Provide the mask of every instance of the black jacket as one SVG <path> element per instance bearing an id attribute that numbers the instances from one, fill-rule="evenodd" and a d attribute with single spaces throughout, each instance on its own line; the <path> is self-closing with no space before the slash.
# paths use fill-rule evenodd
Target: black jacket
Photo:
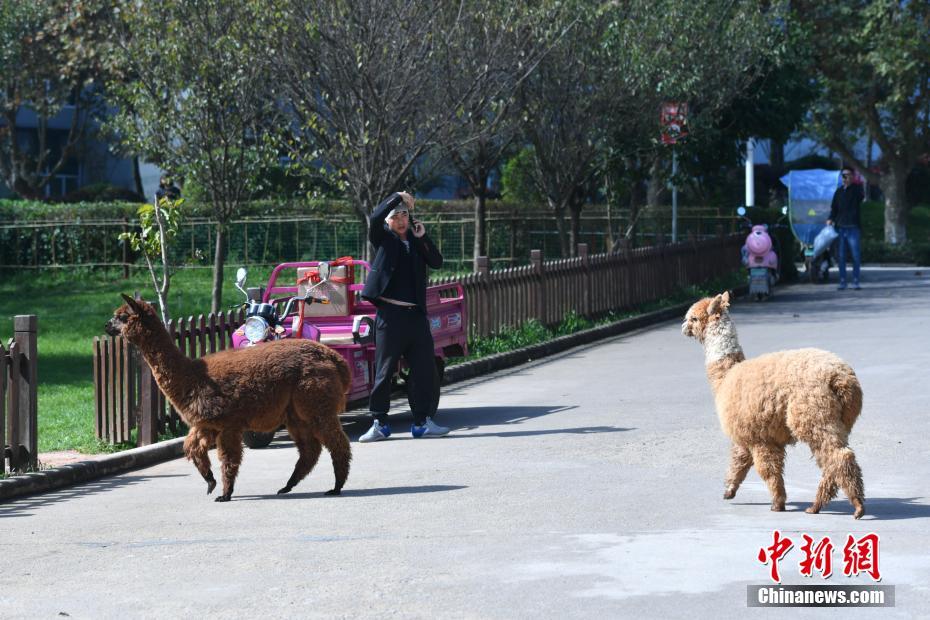
<path id="1" fill-rule="evenodd" d="M 388 213 L 402 202 L 401 195 L 394 193 L 382 202 L 372 213 L 369 225 L 369 241 L 377 250 L 361 296 L 376 305 L 380 302 L 376 299 L 383 294 L 387 287 L 397 262 L 398 253 L 404 251 L 402 239 L 384 225 Z M 443 265 L 443 258 L 427 234 L 417 239 L 410 230 L 406 238 L 414 251 L 415 289 L 417 305 L 426 313 L 426 302 L 427 266 L 437 269 Z"/>
<path id="2" fill-rule="evenodd" d="M 841 186 L 836 191 L 833 198 L 829 218 L 833 222 L 836 227 L 854 227 L 861 228 L 860 215 L 860 207 L 864 198 L 864 194 L 862 186 L 857 184 L 851 184 L 845 188 Z"/>

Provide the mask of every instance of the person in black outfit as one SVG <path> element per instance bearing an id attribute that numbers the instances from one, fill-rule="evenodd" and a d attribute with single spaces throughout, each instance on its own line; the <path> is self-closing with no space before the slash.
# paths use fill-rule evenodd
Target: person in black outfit
<path id="1" fill-rule="evenodd" d="M 860 290 L 861 238 L 861 229 L 860 210 L 864 197 L 862 185 L 852 183 L 853 170 L 849 167 L 844 167 L 841 172 L 842 184 L 834 193 L 827 225 L 835 225 L 838 233 L 839 253 L 838 257 L 840 280 L 838 291 L 847 289 L 846 278 L 846 250 L 847 244 L 852 255 L 853 265 L 853 290 Z"/>
<path id="2" fill-rule="evenodd" d="M 423 224 L 411 219 L 410 214 L 414 204 L 413 197 L 404 191 L 388 196 L 372 213 L 369 226 L 369 241 L 377 250 L 361 296 L 376 305 L 375 334 L 375 380 L 369 403 L 372 426 L 358 441 L 365 443 L 386 439 L 391 433 L 387 420 L 390 403 L 391 380 L 400 359 L 404 358 L 410 370 L 410 400 L 414 421 L 411 430 L 413 437 L 438 437 L 448 433 L 449 429 L 436 424 L 430 415 L 436 409 L 434 347 L 426 306 L 427 267 L 440 268 L 444 259 L 426 233 Z"/>
<path id="3" fill-rule="evenodd" d="M 173 200 L 178 200 L 181 196 L 181 191 L 177 186 L 173 184 L 171 177 L 167 175 L 160 176 L 159 186 L 156 192 L 156 198 L 159 202 L 163 199 Z"/>

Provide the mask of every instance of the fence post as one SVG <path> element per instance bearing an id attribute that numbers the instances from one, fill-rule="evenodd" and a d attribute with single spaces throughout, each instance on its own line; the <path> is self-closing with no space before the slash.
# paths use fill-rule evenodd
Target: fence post
<path id="1" fill-rule="evenodd" d="M 4 347 L 2 341 L 0 341 L 0 474 L 4 474 L 6 457 L 5 453 L 6 439 L 6 406 L 7 400 L 6 387 L 7 383 L 6 379 L 8 370 L 7 369 L 8 365 L 7 358 L 8 353 Z"/>
<path id="2" fill-rule="evenodd" d="M 479 285 L 478 290 L 480 291 L 478 331 L 479 335 L 486 336 L 490 334 L 494 323 L 491 318 L 491 288 L 489 284 L 489 273 L 490 269 L 489 258 L 486 256 L 478 256 L 475 260 L 475 270 L 478 275 Z"/>
<path id="3" fill-rule="evenodd" d="M 11 381 L 16 381 L 18 385 L 19 403 L 15 410 L 10 411 L 11 430 L 9 441 L 12 451 L 10 462 L 11 469 L 22 471 L 28 468 L 35 470 L 38 466 L 37 447 L 37 317 L 33 315 L 15 315 L 14 320 L 14 340 L 19 350 L 20 360 L 18 377 L 11 376 Z"/>
<path id="4" fill-rule="evenodd" d="M 155 444 L 158 440 L 159 420 L 159 391 L 150 367 L 138 351 L 134 352 L 138 356 L 140 371 L 140 418 L 138 426 L 139 430 L 136 444 L 140 446 Z"/>
<path id="5" fill-rule="evenodd" d="M 587 317 L 592 314 L 591 281 L 589 251 L 589 247 L 587 243 L 577 243 L 576 254 L 581 260 L 583 272 L 582 281 L 582 305 L 583 315 Z"/>
<path id="6" fill-rule="evenodd" d="M 532 249 L 530 255 L 530 260 L 537 280 L 535 288 L 536 295 L 535 302 L 535 318 L 545 325 L 546 323 L 547 314 L 546 309 L 546 302 L 545 269 L 542 250 L 536 249 Z"/>

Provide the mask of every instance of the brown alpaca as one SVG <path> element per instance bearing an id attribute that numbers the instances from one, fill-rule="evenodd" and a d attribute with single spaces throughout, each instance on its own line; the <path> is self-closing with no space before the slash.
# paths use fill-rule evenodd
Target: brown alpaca
<path id="1" fill-rule="evenodd" d="M 209 495 L 216 486 L 207 450 L 216 445 L 221 463 L 223 494 L 215 500 L 229 502 L 243 454 L 242 437 L 244 431 L 270 432 L 285 424 L 299 452 L 299 458 L 287 483 L 278 493 L 287 493 L 312 470 L 325 446 L 331 454 L 335 476 L 335 487 L 326 495 L 339 495 L 347 477 L 351 458 L 350 443 L 338 419 L 345 406 L 345 394 L 350 382 L 350 370 L 341 356 L 324 345 L 308 340 L 284 340 L 239 350 L 229 350 L 190 360 L 178 350 L 150 304 L 123 295 L 126 304 L 117 309 L 107 325 L 107 333 L 124 336 L 138 348 L 151 368 L 156 382 L 190 428 L 184 447 L 187 458 L 192 461 L 207 483 Z"/>
<path id="2" fill-rule="evenodd" d="M 848 436 L 861 411 L 862 391 L 853 369 L 832 353 L 812 348 L 777 352 L 746 360 L 728 312 L 729 293 L 697 301 L 688 311 L 681 329 L 683 334 L 701 341 L 705 350 L 706 371 L 715 396 L 716 407 L 723 430 L 732 439 L 731 460 L 725 483 L 724 499 L 732 499 L 752 464 L 772 492 L 772 511 L 784 511 L 786 497 L 783 478 L 785 446 L 800 440 L 809 445 L 823 474 L 814 502 L 805 512 L 816 513 L 836 495 L 838 486 L 843 489 L 853 506 L 856 520 L 864 514 L 864 490 L 861 471 L 853 452 L 848 446 Z"/>

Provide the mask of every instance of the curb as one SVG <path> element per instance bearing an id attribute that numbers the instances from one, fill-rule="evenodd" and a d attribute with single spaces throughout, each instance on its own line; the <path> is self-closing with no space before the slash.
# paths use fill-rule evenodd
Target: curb
<path id="1" fill-rule="evenodd" d="M 88 481 L 108 475 L 148 466 L 183 456 L 183 437 L 120 452 L 97 459 L 78 462 L 47 470 L 32 472 L 6 479 L 0 480 L 0 501 L 24 495 L 44 492 Z"/>
<path id="2" fill-rule="evenodd" d="M 20 496 L 45 492 L 93 480 L 105 476 L 145 467 L 183 456 L 183 437 L 124 451 L 93 460 L 82 461 L 51 469 L 23 474 L 0 480 L 0 502 Z M 560 337 L 538 344 L 507 352 L 496 354 L 446 368 L 443 385 L 449 385 L 560 353 L 575 347 L 587 344 L 681 317 L 694 301 L 684 303 Z M 749 288 L 744 286 L 733 291 L 737 297 L 744 295 Z"/>

